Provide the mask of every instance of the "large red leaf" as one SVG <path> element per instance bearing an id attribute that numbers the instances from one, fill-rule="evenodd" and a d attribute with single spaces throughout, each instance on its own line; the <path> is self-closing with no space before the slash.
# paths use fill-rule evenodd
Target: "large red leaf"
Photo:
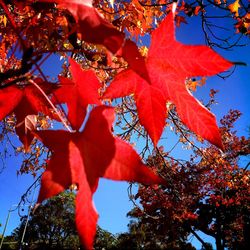
<path id="1" fill-rule="evenodd" d="M 175 40 L 175 31 L 174 26 L 173 15 L 171 12 L 163 21 L 158 28 L 153 31 L 152 36 L 152 40 L 149 52 L 148 53 L 148 60 L 153 58 L 161 61 L 161 64 L 164 64 L 164 67 L 168 67 L 173 68 L 179 71 L 179 73 L 185 75 L 186 77 L 199 76 L 208 76 L 216 74 L 221 72 L 227 69 L 233 64 L 226 60 L 207 46 L 201 45 L 185 45 Z"/>
<path id="2" fill-rule="evenodd" d="M 80 239 L 83 244 L 86 248 L 87 249 L 93 249 L 93 242 L 96 232 L 96 227 L 98 216 L 92 200 L 92 193 L 88 184 L 86 180 L 86 175 L 85 178 L 81 180 L 83 183 L 80 188 L 77 195 L 76 200 L 76 213 L 75 217 L 76 225 Z"/>
<path id="3" fill-rule="evenodd" d="M 27 133 L 27 129 L 25 120 L 26 116 L 31 115 L 36 115 L 40 112 L 46 115 L 52 115 L 48 101 L 46 99 L 40 91 L 33 85 L 29 85 L 22 87 L 14 86 L 10 86 L 1 90 L 0 91 L 0 120 L 1 120 L 8 115 L 14 112 L 16 116 L 16 131 L 21 141 L 24 145 L 25 149 L 27 150 L 33 138 L 33 136 Z M 39 77 L 33 81 L 40 86 L 45 95 L 51 93 L 54 89 L 54 85 L 50 83 L 43 82 Z"/>
<path id="4" fill-rule="evenodd" d="M 21 90 L 15 86 L 11 86 L 3 89 L 0 89 L 0 120 L 4 119 L 4 118 L 12 112 L 18 104 L 22 98 L 23 95 Z"/>
<path id="5" fill-rule="evenodd" d="M 49 149 L 52 150 L 52 156 L 48 166 L 42 177 L 42 184 L 39 195 L 38 200 L 39 203 L 46 199 L 58 194 L 64 190 L 64 189 L 69 187 L 72 183 L 76 183 L 76 180 L 72 180 L 70 165 L 69 158 L 70 153 L 69 152 L 69 143 L 71 139 L 71 134 L 65 131 L 60 130 L 58 131 L 44 131 L 36 132 L 36 134 Z"/>
<path id="6" fill-rule="evenodd" d="M 103 177 L 113 180 L 127 181 L 134 182 L 140 182 L 148 185 L 157 183 L 165 184 L 164 180 L 160 178 L 151 171 L 142 163 L 140 157 L 136 152 L 129 144 L 122 140 L 116 137 L 115 144 L 116 150 L 113 158 L 111 162 L 107 168 Z"/>
<path id="7" fill-rule="evenodd" d="M 53 98 L 57 103 L 67 103 L 68 109 L 68 120 L 70 121 L 72 128 L 76 129 L 78 130 L 81 126 L 85 118 L 86 113 L 88 104 L 100 104 L 98 90 L 101 86 L 95 74 L 92 70 L 83 70 L 80 65 L 70 58 L 69 60 L 70 64 L 70 71 L 72 75 L 72 80 L 64 77 L 59 76 L 60 84 L 61 82 L 61 87 L 57 89 L 54 93 Z"/>
<path id="8" fill-rule="evenodd" d="M 151 137 L 153 141 L 154 145 L 156 145 L 162 133 L 162 129 L 165 125 L 166 113 L 166 101 L 164 95 L 160 89 L 148 84 L 144 82 L 138 82 L 136 91 L 135 95 L 135 99 L 138 110 L 139 118 L 142 124 L 148 132 Z"/>
<path id="9" fill-rule="evenodd" d="M 123 58 L 127 61 L 130 68 L 139 75 L 147 81 L 150 81 L 144 58 L 139 51 L 137 46 L 134 42 L 130 40 L 126 40 L 122 49 L 121 54 Z"/>
<path id="10" fill-rule="evenodd" d="M 69 162 L 71 167 L 70 169 L 73 182 L 79 183 L 78 188 L 78 192 L 76 198 L 75 218 L 77 229 L 82 243 L 83 242 L 87 249 L 92 249 L 93 241 L 96 231 L 96 227 L 98 216 L 93 203 L 92 198 L 93 192 L 95 188 L 90 186 L 84 167 L 84 159 L 83 159 L 78 145 L 75 145 L 72 141 L 69 144 Z"/>
<path id="11" fill-rule="evenodd" d="M 113 136 L 111 132 L 111 126 L 114 120 L 114 111 L 111 107 L 99 106 L 94 108 L 90 115 L 83 132 L 70 133 L 65 131 L 37 131 L 36 135 L 53 153 L 47 169 L 42 177 L 42 184 L 38 200 L 40 202 L 45 199 L 57 194 L 67 188 L 72 184 L 78 185 L 78 191 L 76 201 L 76 221 L 77 227 L 82 243 L 86 249 L 92 249 L 96 228 L 97 215 L 92 203 L 92 196 L 96 189 L 100 177 L 116 180 L 138 181 L 145 184 L 154 184 L 164 183 L 162 179 L 156 175 L 143 164 L 134 149 L 128 144 Z"/>
<path id="12" fill-rule="evenodd" d="M 13 110 L 16 116 L 16 132 L 20 140 L 24 145 L 25 150 L 29 150 L 29 146 L 32 141 L 33 137 L 29 132 L 27 134 L 27 129 L 30 129 L 26 125 L 25 119 L 29 115 L 37 115 L 38 113 L 42 113 L 46 115 L 54 118 L 55 116 L 53 112 L 50 112 L 52 108 L 46 99 L 44 95 L 48 95 L 54 91 L 55 85 L 48 82 L 44 82 L 39 78 L 33 81 L 40 87 L 43 92 L 43 94 L 38 90 L 36 86 L 32 85 L 25 86 L 22 90 L 23 95 L 21 100 L 14 110 Z"/>
<path id="13" fill-rule="evenodd" d="M 175 40 L 173 15 L 171 12 L 160 25 L 157 29 L 153 31 L 151 44 L 146 61 L 146 65 L 149 81 L 143 72 L 136 76 L 133 68 L 120 73 L 111 84 L 104 95 L 104 98 L 113 98 L 122 97 L 134 93 L 140 121 L 144 125 L 155 145 L 156 145 L 164 128 L 165 122 L 165 108 L 163 108 L 163 98 L 165 103 L 170 101 L 176 105 L 177 111 L 183 122 L 186 125 L 193 131 L 218 147 L 223 148 L 219 131 L 214 115 L 198 102 L 187 89 L 185 85 L 185 81 L 187 77 L 196 76 L 208 76 L 222 72 L 232 66 L 232 63 L 224 59 L 210 48 L 206 46 L 193 45 L 185 45 Z M 158 117 L 158 123 L 156 122 Z"/>

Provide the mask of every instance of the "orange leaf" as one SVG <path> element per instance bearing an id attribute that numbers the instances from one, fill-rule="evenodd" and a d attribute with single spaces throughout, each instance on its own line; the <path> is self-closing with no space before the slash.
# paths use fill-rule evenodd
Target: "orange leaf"
<path id="1" fill-rule="evenodd" d="M 241 6 L 239 2 L 239 0 L 236 0 L 236 1 L 228 6 L 228 8 L 234 15 L 235 13 L 236 18 L 237 16 L 238 18 L 239 14 L 238 10 Z"/>

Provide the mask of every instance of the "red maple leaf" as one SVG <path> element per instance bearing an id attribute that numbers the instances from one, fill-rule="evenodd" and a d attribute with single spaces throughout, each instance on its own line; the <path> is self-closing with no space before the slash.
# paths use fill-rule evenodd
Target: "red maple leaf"
<path id="1" fill-rule="evenodd" d="M 92 6 L 92 0 L 85 0 L 81 1 L 71 0 L 40 0 L 43 2 L 55 2 L 59 4 L 59 7 L 69 10 L 75 19 L 78 25 L 77 28 L 78 31 L 81 35 L 83 40 L 90 43 L 99 44 L 103 45 L 112 52 L 115 53 L 119 50 L 122 45 L 125 36 L 123 32 L 118 31 L 111 23 L 104 19 L 100 13 Z"/>
<path id="2" fill-rule="evenodd" d="M 216 74 L 225 70 L 233 64 L 223 58 L 207 46 L 199 45 L 185 45 L 175 40 L 175 35 L 173 15 L 171 12 L 160 25 L 157 29 L 152 32 L 152 38 L 150 47 L 146 61 L 146 66 L 147 70 L 143 77 L 140 71 L 140 76 L 132 69 L 128 69 L 118 74 L 105 93 L 103 98 L 113 98 L 122 97 L 134 93 L 140 121 L 148 132 L 155 146 L 161 135 L 165 125 L 166 111 L 166 102 L 171 102 L 175 104 L 178 113 L 184 124 L 197 134 L 201 136 L 221 148 L 223 148 L 219 131 L 216 122 L 215 116 L 196 100 L 187 89 L 185 84 L 185 80 L 190 77 L 197 76 L 208 76 Z"/>
<path id="3" fill-rule="evenodd" d="M 78 189 L 76 200 L 76 224 L 83 245 L 88 249 L 92 249 L 96 229 L 97 215 L 92 203 L 92 196 L 97 187 L 99 178 L 102 177 L 114 180 L 137 181 L 146 184 L 157 184 L 164 183 L 162 179 L 156 175 L 143 164 L 134 149 L 128 144 L 118 138 L 113 137 L 111 131 L 111 127 L 114 120 L 114 112 L 113 108 L 104 106 L 98 106 L 92 110 L 83 132 L 72 133 L 65 131 L 42 131 L 36 132 L 36 135 L 53 153 L 48 166 L 42 177 L 42 184 L 38 200 L 40 202 L 49 197 L 56 195 L 66 189 L 72 184 L 77 185 Z"/>
<path id="4" fill-rule="evenodd" d="M 13 111 L 21 100 L 23 95 L 22 91 L 17 87 L 15 86 L 9 86 L 9 87 L 2 89 L 0 89 L 0 120 L 2 120 L 3 119 Z"/>
<path id="5" fill-rule="evenodd" d="M 73 60 L 74 59 L 69 59 L 70 65 L 70 69 L 72 76 L 72 80 L 64 77 L 59 77 L 60 82 L 62 86 L 56 90 L 53 94 L 53 99 L 58 103 L 67 103 L 68 109 L 68 120 L 70 121 L 72 128 L 73 128 L 78 130 L 81 126 L 83 122 L 85 117 L 88 104 L 100 104 L 98 90 L 101 86 L 95 74 L 92 70 L 83 70 L 80 65 Z"/>
<path id="6" fill-rule="evenodd" d="M 26 116 L 31 115 L 36 115 L 40 112 L 46 115 L 52 115 L 50 111 L 50 107 L 46 99 L 40 91 L 34 86 L 30 84 L 31 85 L 19 86 L 10 86 L 0 90 L 0 120 L 4 119 L 8 115 L 14 112 L 16 117 L 16 133 L 18 134 L 19 138 L 24 145 L 25 149 L 27 150 L 33 138 L 31 134 L 27 133 L 27 129 L 25 125 L 26 124 L 25 120 Z M 34 80 L 40 87 L 44 92 L 44 94 L 50 94 L 54 89 L 55 85 L 47 82 L 43 82 L 40 78 Z"/>
<path id="7" fill-rule="evenodd" d="M 72 0 L 63 1 L 61 0 L 40 0 L 46 2 L 57 2 L 60 8 L 65 8 L 72 14 L 76 21 L 77 25 L 77 30 L 81 35 L 83 40 L 90 43 L 104 45 L 107 49 L 113 53 L 117 53 L 118 56 L 122 56 L 135 71 L 140 75 L 143 70 L 145 73 L 145 63 L 142 59 L 137 46 L 133 41 L 128 40 L 124 41 L 125 36 L 124 32 L 117 30 L 111 23 L 104 19 L 102 15 L 92 6 L 93 0 L 82 0 L 84 1 Z"/>

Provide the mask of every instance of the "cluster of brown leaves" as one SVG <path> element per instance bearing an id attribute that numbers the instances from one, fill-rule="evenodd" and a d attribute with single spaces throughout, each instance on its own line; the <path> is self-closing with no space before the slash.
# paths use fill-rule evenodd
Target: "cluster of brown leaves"
<path id="1" fill-rule="evenodd" d="M 200 230 L 206 234 L 215 238 L 216 240 L 220 238 L 229 247 L 235 246 L 245 250 L 248 243 L 247 233 L 249 220 L 250 201 L 249 197 L 250 189 L 250 170 L 239 167 L 240 157 L 247 156 L 250 154 L 250 140 L 243 137 L 238 137 L 233 129 L 234 122 L 239 118 L 240 112 L 236 110 L 231 110 L 221 121 L 222 126 L 221 129 L 225 151 L 223 155 L 213 146 L 206 148 L 197 149 L 195 155 L 191 157 L 190 161 L 177 161 L 164 152 L 163 148 L 161 148 L 148 158 L 148 164 L 157 166 L 157 169 L 167 181 L 167 185 L 150 187 L 144 186 L 140 186 L 139 190 L 135 197 L 138 198 L 142 208 L 138 208 L 133 210 L 130 215 L 139 219 L 139 223 L 144 226 L 145 230 L 155 231 L 160 237 L 164 235 L 176 235 L 171 240 L 176 240 L 180 237 L 184 237 L 195 230 Z M 183 231 L 178 231 L 181 227 Z M 237 237 L 237 241 L 233 240 Z"/>

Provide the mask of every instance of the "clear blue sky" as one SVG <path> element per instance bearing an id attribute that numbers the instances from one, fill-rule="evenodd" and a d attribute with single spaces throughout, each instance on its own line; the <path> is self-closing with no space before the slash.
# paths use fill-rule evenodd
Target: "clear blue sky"
<path id="1" fill-rule="evenodd" d="M 239 109 L 243 114 L 236 125 L 239 135 L 247 135 L 247 127 L 250 126 L 250 62 L 250 47 L 248 43 L 248 47 L 239 48 L 235 48 L 231 51 L 217 51 L 231 61 L 240 61 L 248 63 L 248 67 L 237 67 L 234 74 L 229 78 L 224 80 L 216 76 L 209 78 L 206 85 L 198 89 L 196 96 L 204 100 L 208 98 L 210 88 L 221 90 L 217 95 L 218 105 L 214 106 L 212 110 L 216 115 L 218 120 L 230 109 Z M 115 233 L 126 231 L 129 220 L 126 218 L 126 214 L 133 206 L 128 197 L 127 192 L 128 184 L 104 180 L 100 182 L 99 187 L 94 197 L 95 204 L 100 216 L 99 221 L 99 225 L 103 228 Z M 21 196 L 33 181 L 33 178 L 29 176 L 17 176 L 16 173 L 20 165 L 20 159 L 13 157 L 6 161 L 6 167 L 0 175 L 0 223 L 3 225 L 0 228 L 0 233 L 2 233 L 4 224 L 8 213 L 8 209 L 13 205 L 18 203 Z M 204 44 L 204 39 L 201 35 L 199 27 L 193 18 L 191 24 L 181 26 L 177 33 L 178 40 L 188 44 Z M 55 74 L 60 72 L 60 61 L 51 60 L 47 62 L 48 68 L 47 74 Z M 7 230 L 7 235 L 18 225 L 19 221 L 17 214 L 12 212 Z M 170 137 L 167 142 L 170 146 L 174 144 Z M 184 153 L 180 151 L 175 154 L 181 154 Z"/>

